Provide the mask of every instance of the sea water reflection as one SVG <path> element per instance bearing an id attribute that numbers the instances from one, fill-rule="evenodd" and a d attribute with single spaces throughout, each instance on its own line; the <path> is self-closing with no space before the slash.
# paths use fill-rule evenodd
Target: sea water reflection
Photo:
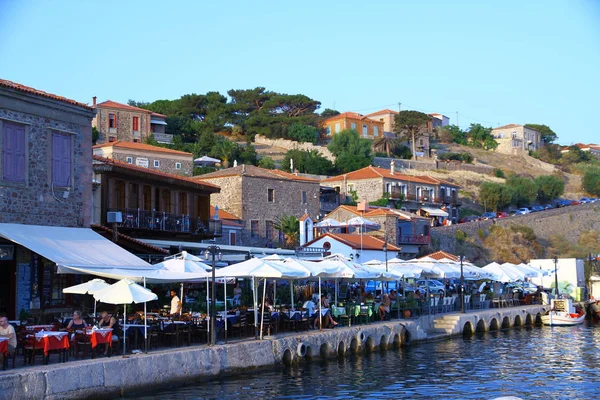
<path id="1" fill-rule="evenodd" d="M 541 327 L 513 329 L 468 337 L 460 337 L 436 342 L 415 344 L 399 351 L 379 352 L 325 362 L 317 362 L 294 368 L 279 369 L 193 383 L 185 387 L 155 391 L 150 395 L 139 393 L 129 398 L 148 399 L 260 399 L 267 398 L 290 399 L 399 399 L 491 399 L 502 396 L 516 396 L 525 399 L 589 399 L 600 398 L 600 326 L 586 324 L 575 327 Z"/>

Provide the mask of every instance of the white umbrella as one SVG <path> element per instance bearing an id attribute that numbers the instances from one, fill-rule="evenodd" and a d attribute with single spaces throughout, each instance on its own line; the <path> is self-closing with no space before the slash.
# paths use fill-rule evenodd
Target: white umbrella
<path id="1" fill-rule="evenodd" d="M 143 287 L 128 279 L 122 279 L 116 283 L 105 288 L 95 293 L 94 298 L 98 301 L 110 304 L 123 304 L 124 306 L 123 327 L 123 354 L 125 354 L 126 340 L 126 305 L 133 303 L 146 303 L 146 302 L 159 299 L 157 295 L 151 291 Z M 144 316 L 144 321 L 146 320 L 146 316 Z"/>
<path id="2" fill-rule="evenodd" d="M 502 266 L 495 262 L 493 262 L 481 268 L 484 270 L 492 274 L 492 279 L 503 283 L 517 281 L 520 275 L 506 268 L 502 268 Z"/>
<path id="3" fill-rule="evenodd" d="M 178 258 L 171 258 L 156 264 L 155 266 L 168 271 L 183 273 L 203 273 L 211 270 L 211 267 L 201 262 L 197 261 L 193 261 L 188 259 Z"/>
<path id="4" fill-rule="evenodd" d="M 221 160 L 217 159 L 207 156 L 204 156 L 194 159 L 194 163 L 198 165 L 202 165 L 206 166 L 215 164 L 221 162 Z"/>
<path id="5" fill-rule="evenodd" d="M 324 227 L 340 227 L 341 225 L 342 224 L 338 221 L 332 218 L 327 218 L 321 221 L 314 225 L 317 227 L 323 228 Z"/>
<path id="6" fill-rule="evenodd" d="M 359 226 L 373 228 L 378 228 L 379 224 L 371 220 L 364 218 L 360 216 L 355 216 L 357 217 L 352 218 L 347 221 L 346 221 L 345 225 L 352 226 Z"/>
<path id="7" fill-rule="evenodd" d="M 81 284 L 69 287 L 63 289 L 63 293 L 74 294 L 87 294 L 94 295 L 98 291 L 110 286 L 110 285 L 101 279 L 93 279 Z M 94 320 L 96 317 L 96 299 L 94 302 Z"/>

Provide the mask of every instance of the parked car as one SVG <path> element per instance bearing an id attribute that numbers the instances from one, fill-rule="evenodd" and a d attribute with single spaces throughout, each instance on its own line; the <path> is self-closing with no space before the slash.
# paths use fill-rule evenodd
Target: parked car
<path id="1" fill-rule="evenodd" d="M 422 293 L 427 291 L 427 284 L 429 287 L 429 293 L 442 293 L 442 295 L 445 291 L 445 285 L 441 282 L 437 280 L 417 280 L 415 284 L 419 289 Z"/>
<path id="2" fill-rule="evenodd" d="M 467 216 L 459 220 L 459 223 L 463 223 L 476 221 L 480 220 L 480 217 L 475 215 L 469 215 L 471 216 Z"/>
<path id="3" fill-rule="evenodd" d="M 593 203 L 597 202 L 600 200 L 597 198 L 590 198 L 590 202 Z"/>
<path id="4" fill-rule="evenodd" d="M 572 207 L 574 205 L 578 205 L 583 204 L 578 200 L 572 200 L 571 203 Z"/>
<path id="5" fill-rule="evenodd" d="M 492 219 L 496 218 L 496 213 L 494 212 L 487 212 L 483 214 L 482 213 L 481 219 L 482 217 L 482 220 Z"/>
<path id="6" fill-rule="evenodd" d="M 497 212 L 496 217 L 499 218 L 505 218 L 509 217 L 509 214 L 505 212 Z"/>
<path id="7" fill-rule="evenodd" d="M 525 207 L 521 207 L 523 208 L 519 208 L 516 212 L 516 215 L 525 215 L 530 213 L 531 212 L 529 208 Z"/>
<path id="8" fill-rule="evenodd" d="M 517 214 L 518 210 L 517 210 L 512 209 L 508 211 L 508 215 L 512 217 L 512 216 L 519 215 Z"/>
<path id="9" fill-rule="evenodd" d="M 544 209 L 545 210 L 556 208 L 551 204 L 546 204 L 542 206 Z"/>
<path id="10" fill-rule="evenodd" d="M 583 204 L 591 203 L 591 199 L 586 197 L 582 197 L 579 201 L 582 205 Z"/>
<path id="11" fill-rule="evenodd" d="M 571 201 L 569 200 L 564 199 L 560 199 L 556 201 L 556 205 L 559 209 L 560 208 L 572 205 L 571 204 Z"/>
<path id="12" fill-rule="evenodd" d="M 531 212 L 536 212 L 543 211 L 546 209 L 543 206 L 539 205 L 535 205 L 531 207 Z"/>

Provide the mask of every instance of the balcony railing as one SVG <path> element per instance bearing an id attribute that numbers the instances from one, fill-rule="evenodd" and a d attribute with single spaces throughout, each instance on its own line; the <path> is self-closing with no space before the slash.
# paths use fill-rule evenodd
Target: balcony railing
<path id="1" fill-rule="evenodd" d="M 402 192 L 400 188 L 396 187 L 392 187 L 391 189 L 390 196 L 391 199 L 400 199 L 404 197 L 402 196 L 406 197 Z"/>
<path id="2" fill-rule="evenodd" d="M 456 196 L 451 196 L 443 195 L 438 197 L 438 201 L 443 203 L 452 204 L 458 204 L 458 197 Z"/>
<path id="3" fill-rule="evenodd" d="M 119 226 L 125 228 L 133 228 L 160 231 L 188 233 L 195 234 L 220 236 L 222 233 L 222 221 L 213 219 L 203 220 L 183 214 L 173 214 L 162 212 L 137 209 L 113 209 L 108 211 L 122 212 L 122 222 Z"/>
<path id="4" fill-rule="evenodd" d="M 401 235 L 398 240 L 398 244 L 415 244 L 426 245 L 430 244 L 430 236 L 420 235 Z"/>
<path id="5" fill-rule="evenodd" d="M 420 196 L 418 196 L 414 194 L 409 194 L 405 195 L 405 200 L 411 201 L 426 202 L 435 203 L 440 201 L 436 199 L 432 196 L 428 195 Z"/>

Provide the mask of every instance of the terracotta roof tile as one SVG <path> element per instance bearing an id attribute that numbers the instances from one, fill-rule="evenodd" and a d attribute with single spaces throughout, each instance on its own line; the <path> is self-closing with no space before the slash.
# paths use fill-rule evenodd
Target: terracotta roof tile
<path id="1" fill-rule="evenodd" d="M 454 261 L 459 261 L 459 257 L 453 254 L 441 250 L 430 254 L 424 257 L 429 257 L 438 260 L 446 258 L 450 259 Z"/>
<path id="2" fill-rule="evenodd" d="M 167 118 L 167 115 L 160 114 L 160 113 L 153 112 L 152 111 L 151 116 L 155 116 L 163 118 Z"/>
<path id="3" fill-rule="evenodd" d="M 284 179 L 294 181 L 299 181 L 319 183 L 319 181 L 311 178 L 302 177 L 282 171 L 270 170 L 250 165 L 242 164 L 235 167 L 219 170 L 214 172 L 193 177 L 194 180 L 206 180 L 215 178 L 219 178 L 237 176 L 243 176 L 281 180 Z"/>
<path id="4" fill-rule="evenodd" d="M 240 220 L 242 219 L 228 212 L 221 208 L 219 208 L 219 219 L 226 220 Z M 211 218 L 214 218 L 215 212 L 215 206 L 210 205 L 210 212 Z"/>
<path id="5" fill-rule="evenodd" d="M 169 149 L 170 148 L 160 147 L 142 143 L 123 141 L 115 141 L 93 146 L 93 148 L 103 148 L 107 147 L 122 148 L 136 150 L 158 152 L 173 154 L 182 155 L 193 157 L 192 153 Z"/>
<path id="6" fill-rule="evenodd" d="M 523 125 L 517 124 L 507 124 L 509 125 L 505 125 L 494 128 L 494 130 L 497 129 L 508 129 L 512 128 L 523 127 Z"/>
<path id="7" fill-rule="evenodd" d="M 398 113 L 400 112 L 389 109 L 385 109 L 372 113 L 368 114 L 365 116 L 370 117 L 385 114 L 400 114 Z"/>
<path id="8" fill-rule="evenodd" d="M 384 241 L 371 235 L 343 234 L 329 232 L 304 245 L 307 246 L 325 237 L 329 237 L 347 245 L 352 247 L 353 249 L 372 250 L 383 250 Z M 388 251 L 400 251 L 400 248 L 390 243 L 387 244 Z"/>
<path id="9" fill-rule="evenodd" d="M 93 107 L 83 103 L 60 96 L 29 87 L 24 85 L 13 82 L 8 80 L 0 79 L 0 86 L 10 88 L 19 91 L 32 94 L 51 99 L 63 102 L 69 104 L 85 108 L 89 110 L 93 109 Z"/>
<path id="10" fill-rule="evenodd" d="M 169 251 L 138 240 L 134 238 L 124 234 L 117 232 L 119 238 L 135 243 L 140 246 L 145 247 L 157 252 L 165 254 L 169 254 Z M 93 224 L 90 227 L 94 230 L 99 230 L 104 231 L 112 235 L 115 232 L 110 228 L 103 225 Z"/>
<path id="11" fill-rule="evenodd" d="M 397 173 L 391 174 L 390 170 L 371 166 L 367 166 L 367 167 L 344 174 L 325 179 L 321 182 L 334 182 L 348 180 L 356 180 L 367 179 L 382 178 L 421 183 L 432 183 L 431 178 L 427 179 L 422 179 L 419 177 L 409 175 L 405 175 Z"/>
<path id="12" fill-rule="evenodd" d="M 149 114 L 153 114 L 153 112 L 152 111 L 124 104 L 112 101 L 113 100 L 108 100 L 101 103 L 99 103 L 95 106 L 93 107 L 100 108 L 109 108 L 126 110 L 131 111 L 135 111 Z"/>
<path id="13" fill-rule="evenodd" d="M 358 113 L 352 112 L 345 112 L 325 119 L 323 122 L 331 121 L 339 119 L 352 119 L 361 120 L 370 119 L 369 117 Z M 376 122 L 380 121 L 376 121 L 372 120 L 372 121 Z"/>
<path id="14" fill-rule="evenodd" d="M 220 192 L 220 186 L 205 182 L 199 182 L 191 177 L 187 177 L 166 173 L 159 171 L 130 164 L 113 159 L 108 158 L 95 155 L 93 155 L 93 160 L 97 161 L 103 164 L 114 166 L 125 169 L 141 172 L 159 177 L 183 181 L 189 183 L 195 184 L 199 186 L 199 189 L 208 190 L 214 192 Z"/>

